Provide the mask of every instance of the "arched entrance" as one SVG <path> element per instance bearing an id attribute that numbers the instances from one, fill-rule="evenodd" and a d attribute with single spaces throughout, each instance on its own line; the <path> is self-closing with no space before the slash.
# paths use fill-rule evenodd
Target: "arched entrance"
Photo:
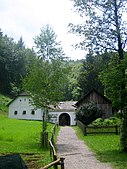
<path id="1" fill-rule="evenodd" d="M 66 126 L 70 126 L 70 115 L 66 113 L 62 113 L 59 117 L 59 125 L 63 126 L 68 125 Z"/>

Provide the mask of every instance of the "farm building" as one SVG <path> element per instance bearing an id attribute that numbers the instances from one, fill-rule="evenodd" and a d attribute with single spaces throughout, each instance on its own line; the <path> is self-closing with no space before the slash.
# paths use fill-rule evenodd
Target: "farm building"
<path id="1" fill-rule="evenodd" d="M 100 110 L 102 110 L 103 114 L 103 118 L 109 118 L 112 114 L 112 105 L 110 100 L 97 91 L 98 90 L 93 89 L 85 95 L 82 99 L 77 102 L 71 101 L 59 102 L 58 105 L 54 106 L 51 106 L 50 110 L 49 108 L 49 121 L 53 123 L 56 123 L 60 125 L 76 125 L 76 115 L 75 110 L 79 107 L 85 103 L 91 102 L 95 102 Z M 30 96 L 25 93 L 23 93 L 19 95 L 13 100 L 8 104 L 9 108 L 9 115 L 8 113 L 9 118 L 21 119 L 34 120 L 42 120 L 43 112 L 43 110 L 35 107 L 35 106 L 31 104 L 32 102 L 32 100 Z"/>
<path id="2" fill-rule="evenodd" d="M 112 104 L 110 100 L 106 97 L 100 93 L 95 89 L 93 89 L 87 93 L 83 98 L 78 101 L 75 105 L 77 108 L 77 109 L 81 106 L 86 103 L 93 102 L 97 104 L 97 108 L 101 110 L 103 114 L 103 118 L 109 118 L 112 114 Z"/>
<path id="3" fill-rule="evenodd" d="M 8 114 L 9 118 L 21 119 L 34 120 L 42 120 L 43 112 L 43 110 L 37 108 L 33 105 L 31 104 L 32 102 L 32 100 L 30 96 L 25 93 L 23 93 L 19 95 L 13 100 L 8 104 L 9 109 L 9 113 Z M 52 109 L 49 109 L 49 112 L 50 120 L 48 120 L 54 123 L 58 123 L 60 125 L 74 125 L 76 124 L 75 113 L 75 108 L 73 105 L 77 102 L 69 101 L 67 102 L 58 102 L 60 103 L 56 106 L 52 106 L 51 105 Z"/>

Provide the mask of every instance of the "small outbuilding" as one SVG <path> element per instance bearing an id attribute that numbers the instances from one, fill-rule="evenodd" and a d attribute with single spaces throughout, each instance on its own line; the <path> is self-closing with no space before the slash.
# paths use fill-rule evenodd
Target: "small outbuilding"
<path id="1" fill-rule="evenodd" d="M 98 109 L 102 111 L 103 115 L 103 118 L 107 118 L 111 117 L 112 113 L 112 104 L 110 100 L 95 89 L 93 89 L 87 93 L 83 98 L 78 101 L 75 105 L 77 108 L 77 109 L 81 106 L 86 103 L 92 102 L 96 103 Z"/>

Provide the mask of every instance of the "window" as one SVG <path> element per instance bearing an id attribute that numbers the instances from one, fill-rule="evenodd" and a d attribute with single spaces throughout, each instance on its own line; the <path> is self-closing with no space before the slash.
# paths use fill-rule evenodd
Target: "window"
<path id="1" fill-rule="evenodd" d="M 25 115 L 26 115 L 26 111 L 24 110 L 22 114 Z"/>
<path id="2" fill-rule="evenodd" d="M 20 103 L 22 101 L 20 98 Z"/>
<path id="3" fill-rule="evenodd" d="M 18 111 L 14 111 L 14 115 L 17 115 L 18 113 Z"/>
<path id="4" fill-rule="evenodd" d="M 35 110 L 32 110 L 31 113 L 33 115 L 35 115 Z"/>

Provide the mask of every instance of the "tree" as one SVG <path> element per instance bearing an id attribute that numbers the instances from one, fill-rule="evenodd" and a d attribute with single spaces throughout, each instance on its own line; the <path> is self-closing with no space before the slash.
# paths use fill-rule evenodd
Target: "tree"
<path id="1" fill-rule="evenodd" d="M 123 80 L 121 77 L 121 73 L 123 72 L 119 71 L 120 69 L 120 67 L 124 67 L 125 70 L 127 67 L 126 68 L 126 64 L 125 60 L 122 64 L 119 64 L 119 58 L 117 53 L 113 53 L 115 54 L 113 55 L 110 61 L 105 69 L 101 71 L 99 76 L 101 81 L 105 87 L 105 94 L 112 102 L 113 107 L 117 110 L 117 111 L 121 109 L 121 99 L 122 101 L 121 97 L 120 99 L 121 93 L 120 87 Z"/>
<path id="2" fill-rule="evenodd" d="M 42 28 L 41 30 L 41 34 L 40 35 L 35 37 L 35 41 L 36 47 L 38 50 L 39 57 L 38 57 L 33 65 L 29 70 L 28 76 L 24 79 L 24 87 L 26 90 L 31 96 L 33 100 L 33 104 L 35 104 L 37 108 L 42 108 L 43 110 L 43 124 L 42 141 L 41 143 L 43 147 L 48 146 L 46 145 L 45 144 L 45 139 L 47 139 L 46 124 L 46 119 L 48 112 L 48 110 L 51 105 L 55 105 L 59 101 L 62 99 L 63 93 L 64 84 L 66 80 L 67 70 L 68 70 L 64 64 L 63 63 L 63 54 L 62 49 L 58 44 L 56 41 L 56 36 L 52 28 L 47 25 L 48 26 Z"/>
<path id="3" fill-rule="evenodd" d="M 102 64 L 103 56 L 97 56 L 99 55 L 92 56 L 94 55 L 90 54 L 88 56 L 87 54 L 85 61 L 84 59 L 82 70 L 81 68 L 78 80 L 81 90 L 80 93 L 81 91 L 80 95 L 83 96 L 87 94 L 85 93 L 89 93 L 87 92 L 94 88 L 101 92 L 102 94 L 104 90 L 103 87 L 103 86 L 99 78 L 99 72 L 100 72 L 102 68 Z"/>
<path id="4" fill-rule="evenodd" d="M 64 55 L 64 53 L 60 44 L 60 42 L 57 42 L 57 37 L 52 27 L 48 25 L 46 25 L 42 27 L 41 32 L 39 35 L 34 38 L 34 42 L 36 46 L 35 47 L 37 50 L 37 52 L 40 58 L 42 58 L 44 60 L 62 59 L 63 59 Z"/>
<path id="5" fill-rule="evenodd" d="M 29 70 L 27 77 L 24 80 L 24 87 L 30 94 L 33 99 L 34 104 L 39 108 L 41 108 L 48 109 L 50 105 L 56 104 L 57 102 L 61 100 L 63 95 L 62 91 L 66 77 L 66 68 L 62 66 L 59 62 L 56 61 L 52 63 L 41 61 L 43 60 L 37 59 L 35 62 Z"/>
<path id="6" fill-rule="evenodd" d="M 67 100 L 78 100 L 80 97 L 80 88 L 78 82 L 79 72 L 80 74 L 80 68 L 81 70 L 83 63 L 82 65 L 82 60 L 72 61 L 70 59 L 69 64 L 69 66 L 70 70 L 68 76 L 68 80 L 65 86 L 65 90 L 64 99 Z"/>
<path id="7" fill-rule="evenodd" d="M 28 54 L 28 49 L 26 49 L 23 41 L 22 36 L 17 43 L 15 42 L 14 42 L 13 38 L 11 38 L 6 35 L 1 35 L 0 40 L 0 82 L 1 80 L 0 87 L 0 91 L 4 94 L 10 95 L 13 97 L 20 93 L 22 89 L 22 78 L 25 77 L 26 73 L 26 56 L 28 59 L 28 55 L 31 55 L 31 57 L 33 56 L 32 52 Z M 29 51 L 31 50 L 30 48 Z"/>
<path id="8" fill-rule="evenodd" d="M 71 31 L 80 35 L 83 35 L 84 38 L 81 39 L 83 39 L 80 43 L 81 47 L 84 48 L 91 50 L 98 53 L 98 52 L 102 52 L 106 49 L 110 51 L 116 51 L 119 53 L 121 60 L 123 57 L 123 50 L 125 47 L 127 39 L 126 37 L 127 33 L 126 34 L 127 26 L 124 17 L 125 13 L 126 15 L 126 10 L 125 5 L 126 7 L 127 1 L 125 0 L 111 0 L 113 1 L 107 0 L 71 0 L 74 1 L 74 5 L 82 17 L 85 17 L 84 23 L 80 25 L 76 25 L 76 26 L 71 23 L 70 22 Z"/>
<path id="9" fill-rule="evenodd" d="M 109 51 L 114 51 L 118 53 L 119 59 L 119 64 L 121 65 L 121 61 L 122 63 L 124 59 L 124 51 L 126 46 L 127 40 L 127 24 L 125 21 L 124 16 L 126 13 L 126 9 L 127 1 L 125 0 L 86 0 L 73 0 L 74 4 L 75 7 L 82 17 L 86 16 L 85 24 L 74 26 L 76 25 L 70 24 L 70 25 L 72 32 L 75 32 L 84 37 L 83 41 L 78 45 L 80 45 L 84 48 L 86 48 L 90 51 L 99 53 L 103 53 L 106 48 Z M 121 102 L 121 111 L 123 114 L 121 129 L 121 146 L 123 151 L 127 151 L 127 131 L 126 133 L 127 127 L 127 112 L 126 108 L 127 96 L 127 92 L 125 89 L 125 70 L 123 66 L 122 67 L 118 66 L 120 74 L 121 74 L 121 79 L 123 79 L 119 85 L 120 94 Z"/>
<path id="10" fill-rule="evenodd" d="M 10 92 L 10 88 L 9 81 L 8 72 L 6 64 L 8 54 L 7 56 L 6 52 L 7 54 L 7 46 L 6 39 L 4 37 L 2 32 L 0 32 L 0 89 L 1 93 L 2 93 L 6 94 L 6 92 L 8 93 Z"/>
<path id="11" fill-rule="evenodd" d="M 14 87 L 19 88 L 21 87 L 21 78 L 24 74 L 24 68 L 25 70 L 24 61 L 24 47 L 22 43 L 20 46 L 20 42 L 16 43 L 17 42 L 14 42 L 13 38 L 10 38 L 6 35 L 2 35 L 0 39 L 0 80 L 1 78 L 0 88 L 1 92 L 5 94 L 12 95 L 14 96 L 12 92 L 12 90 Z"/>
<path id="12" fill-rule="evenodd" d="M 36 78 L 37 78 L 35 84 L 38 80 L 38 78 L 42 78 L 42 80 L 40 84 L 40 90 L 43 90 L 41 98 L 45 99 L 43 101 L 37 101 L 37 103 L 35 98 L 35 103 L 40 107 L 47 107 L 47 109 L 50 103 L 51 105 L 53 101 L 57 101 L 57 99 L 62 98 L 59 96 L 63 93 L 61 91 L 60 93 L 59 87 L 61 90 L 61 85 L 65 84 L 63 82 L 65 78 L 63 78 L 67 69 L 66 68 L 64 60 L 64 54 L 61 45 L 56 41 L 57 37 L 53 29 L 53 28 L 48 25 L 42 27 L 40 35 L 36 36 L 34 40 L 34 41 L 36 45 L 37 53 L 39 56 L 34 66 L 35 66 L 35 70 L 39 72 L 41 76 L 39 76 L 39 73 Z M 34 74 L 37 74 L 34 72 L 33 74 L 34 69 L 33 66 L 29 74 L 35 75 Z M 36 97 L 36 93 L 34 96 Z M 38 70 L 37 68 L 38 66 Z"/>

